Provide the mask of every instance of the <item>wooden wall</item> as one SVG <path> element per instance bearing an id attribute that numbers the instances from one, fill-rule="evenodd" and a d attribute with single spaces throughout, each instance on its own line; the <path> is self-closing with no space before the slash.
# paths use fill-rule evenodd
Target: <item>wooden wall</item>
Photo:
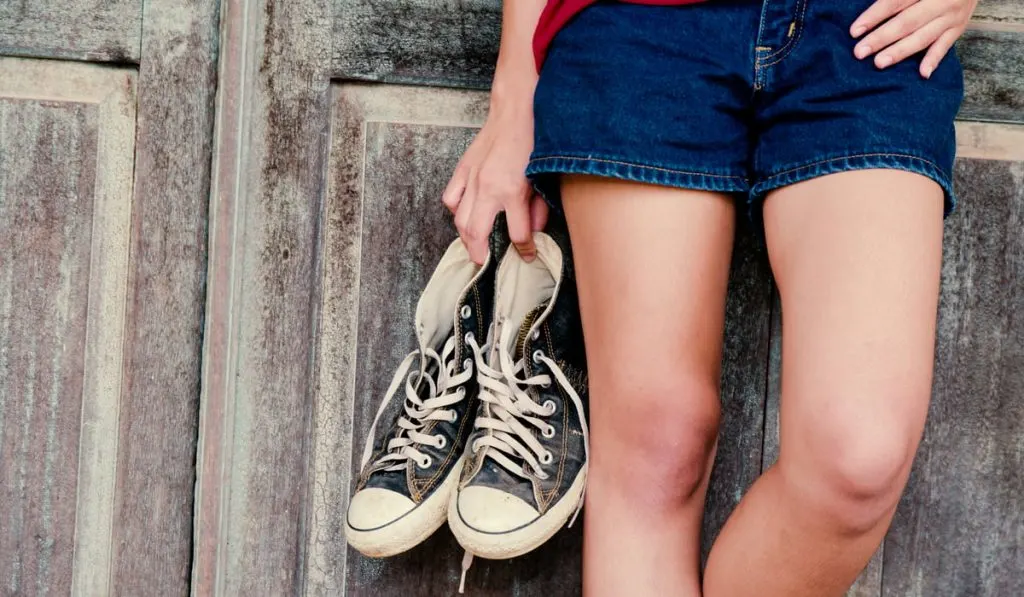
<path id="1" fill-rule="evenodd" d="M 454 232 L 437 199 L 455 163 L 485 117 L 500 25 L 499 0 L 29 0 L 0 6 L 0 595 L 446 595 L 457 588 L 461 552 L 446 531 L 406 555 L 385 561 L 368 560 L 345 547 L 342 522 L 357 452 L 384 379 L 409 346 L 406 332 L 416 294 Z M 934 399 L 921 451 L 891 532 L 851 596 L 1000 597 L 1024 594 L 1024 177 L 1024 5 L 1018 0 L 982 0 L 975 20 L 958 47 L 967 75 L 956 180 L 962 206 L 947 224 Z M 746 489 L 777 453 L 781 315 L 765 257 L 748 235 L 740 237 L 730 289 L 723 385 L 724 425 L 705 521 L 706 547 Z M 476 562 L 467 581 L 472 595 L 578 595 L 581 535 L 578 527 L 562 532 L 537 552 L 510 562 Z"/>

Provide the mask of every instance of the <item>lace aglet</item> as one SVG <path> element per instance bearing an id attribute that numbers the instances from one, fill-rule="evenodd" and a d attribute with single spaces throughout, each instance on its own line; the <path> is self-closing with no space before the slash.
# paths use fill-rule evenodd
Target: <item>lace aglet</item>
<path id="1" fill-rule="evenodd" d="M 463 595 L 465 591 L 465 583 L 468 571 L 473 562 L 473 554 L 468 550 L 466 550 L 462 560 L 462 569 L 458 593 Z"/>

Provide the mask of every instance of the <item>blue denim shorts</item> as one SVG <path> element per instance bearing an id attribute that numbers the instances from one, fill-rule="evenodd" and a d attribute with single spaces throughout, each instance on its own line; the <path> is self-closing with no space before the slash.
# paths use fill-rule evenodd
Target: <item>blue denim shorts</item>
<path id="1" fill-rule="evenodd" d="M 927 80 L 919 76 L 920 55 L 880 71 L 870 59 L 856 60 L 849 26 L 873 0 L 710 0 L 706 3 L 678 6 L 641 5 L 604 1 L 585 9 L 555 36 L 543 64 L 534 97 L 535 145 L 525 173 L 537 191 L 555 207 L 559 207 L 558 174 L 582 173 L 683 188 L 729 193 L 747 201 L 755 217 L 765 196 L 772 190 L 815 177 L 848 170 L 884 168 L 917 172 L 937 182 L 945 192 L 947 215 L 955 206 L 951 174 L 955 151 L 954 120 L 963 97 L 963 69 L 952 50 Z"/>

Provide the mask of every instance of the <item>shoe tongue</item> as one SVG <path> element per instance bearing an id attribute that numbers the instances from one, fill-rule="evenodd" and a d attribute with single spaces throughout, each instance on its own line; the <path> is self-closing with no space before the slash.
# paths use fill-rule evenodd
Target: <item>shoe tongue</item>
<path id="1" fill-rule="evenodd" d="M 546 308 L 546 303 L 538 306 L 526 314 L 519 328 L 515 341 L 513 353 L 513 361 L 517 361 L 523 358 L 526 352 L 526 345 L 529 339 L 531 329 L 536 321 Z"/>

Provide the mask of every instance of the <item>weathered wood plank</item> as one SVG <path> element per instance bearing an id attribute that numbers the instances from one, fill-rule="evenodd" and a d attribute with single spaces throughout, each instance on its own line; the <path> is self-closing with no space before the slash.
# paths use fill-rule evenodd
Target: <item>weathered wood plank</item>
<path id="1" fill-rule="evenodd" d="M 312 513 L 307 544 L 306 590 L 309 595 L 339 595 L 346 582 L 347 547 L 344 538 L 344 515 L 350 490 L 350 464 L 352 457 L 352 425 L 359 340 L 360 274 L 363 264 L 372 263 L 362 254 L 363 226 L 364 171 L 386 187 L 380 169 L 366 161 L 364 126 L 380 131 L 384 122 L 436 123 L 457 147 L 417 148 L 422 152 L 408 159 L 426 161 L 435 150 L 442 165 L 452 166 L 450 153 L 463 146 L 468 137 L 460 140 L 451 135 L 468 135 L 483 122 L 488 97 L 483 93 L 390 86 L 348 84 L 335 88 L 332 110 L 332 149 L 330 158 L 328 198 L 325 206 L 322 314 L 319 342 L 319 381 L 313 425 L 313 462 L 311 504 Z M 437 180 L 415 180 L 403 175 L 394 185 L 424 184 L 436 186 Z M 387 197 L 366 193 L 367 201 L 391 202 Z M 474 567 L 476 588 L 485 574 L 482 567 Z"/>
<path id="2" fill-rule="evenodd" d="M 82 374 L 77 453 L 77 497 L 74 519 L 74 561 L 70 579 L 72 594 L 109 595 L 110 551 L 120 385 L 122 377 L 122 355 L 132 183 L 131 178 L 135 137 L 135 70 L 56 61 L 0 58 L 0 97 L 45 101 L 54 105 L 85 105 L 95 112 L 95 144 L 83 150 L 93 166 L 92 218 L 88 273 L 88 308 L 85 317 L 85 351 L 83 360 L 76 364 Z M 54 163 L 48 175 L 59 178 L 68 164 Z M 53 158 L 60 162 L 64 154 L 56 152 Z M 0 352 L 8 348 L 0 342 Z"/>
<path id="3" fill-rule="evenodd" d="M 885 546 L 884 596 L 917 597 L 936 595 L 983 597 L 1024 594 L 1024 500 L 1024 403 L 1020 400 L 1024 377 L 1024 234 L 1024 162 L 973 160 L 961 160 L 956 170 L 956 184 L 963 197 L 958 213 L 946 227 L 942 296 L 939 309 L 938 342 L 933 400 L 922 446 Z"/>
<path id="4" fill-rule="evenodd" d="M 124 371 L 118 444 L 117 483 L 112 534 L 112 591 L 125 595 L 188 595 L 190 582 L 196 439 L 207 232 L 206 228 L 217 55 L 218 3 L 214 0 L 148 0 L 142 30 L 139 107 L 129 282 L 130 296 L 127 306 Z"/>
<path id="5" fill-rule="evenodd" d="M 703 558 L 707 557 L 715 538 L 741 497 L 760 474 L 763 456 L 763 437 L 769 356 L 769 330 L 772 287 L 770 272 L 764 251 L 741 216 L 733 259 L 726 314 L 721 386 L 722 402 L 722 420 L 717 451 L 706 503 L 702 538 Z"/>
<path id="6" fill-rule="evenodd" d="M 1024 123 L 1024 62 L 1020 58 L 1024 48 L 1024 32 L 1014 32 L 967 30 L 957 44 L 957 52 L 963 65 L 965 82 L 965 98 L 959 115 L 959 119 Z"/>
<path id="7" fill-rule="evenodd" d="M 138 61 L 140 54 L 140 33 L 142 22 L 142 0 L 86 0 L 43 2 L 5 0 L 0 6 L 0 54 L 124 63 Z"/>
<path id="8" fill-rule="evenodd" d="M 97 109 L 91 104 L 0 99 L 0 455 L 0 582 L 4 594 L 68 594 L 71 588 L 81 412 L 96 169 Z"/>
<path id="9" fill-rule="evenodd" d="M 309 432 L 316 375 L 314 360 L 315 323 L 319 318 L 319 230 L 327 148 L 330 41 L 329 9 L 326 0 L 227 0 L 222 7 L 227 45 L 219 83 L 217 157 L 211 214 L 211 252 L 204 357 L 193 592 L 198 595 L 281 595 L 302 592 L 305 542 L 309 521 L 307 480 Z"/>
<path id="10" fill-rule="evenodd" d="M 975 21 L 986 22 L 1013 23 L 1024 23 L 1024 4 L 1017 0 L 981 0 L 977 7 L 973 16 Z"/>
<path id="11" fill-rule="evenodd" d="M 484 89 L 489 86 L 496 60 L 500 33 L 501 5 L 500 0 L 472 0 L 464 3 L 451 0 L 389 0 L 385 2 L 369 2 L 365 0 L 333 0 L 334 23 L 332 71 L 335 77 L 402 83 L 438 83 L 450 86 Z"/>

